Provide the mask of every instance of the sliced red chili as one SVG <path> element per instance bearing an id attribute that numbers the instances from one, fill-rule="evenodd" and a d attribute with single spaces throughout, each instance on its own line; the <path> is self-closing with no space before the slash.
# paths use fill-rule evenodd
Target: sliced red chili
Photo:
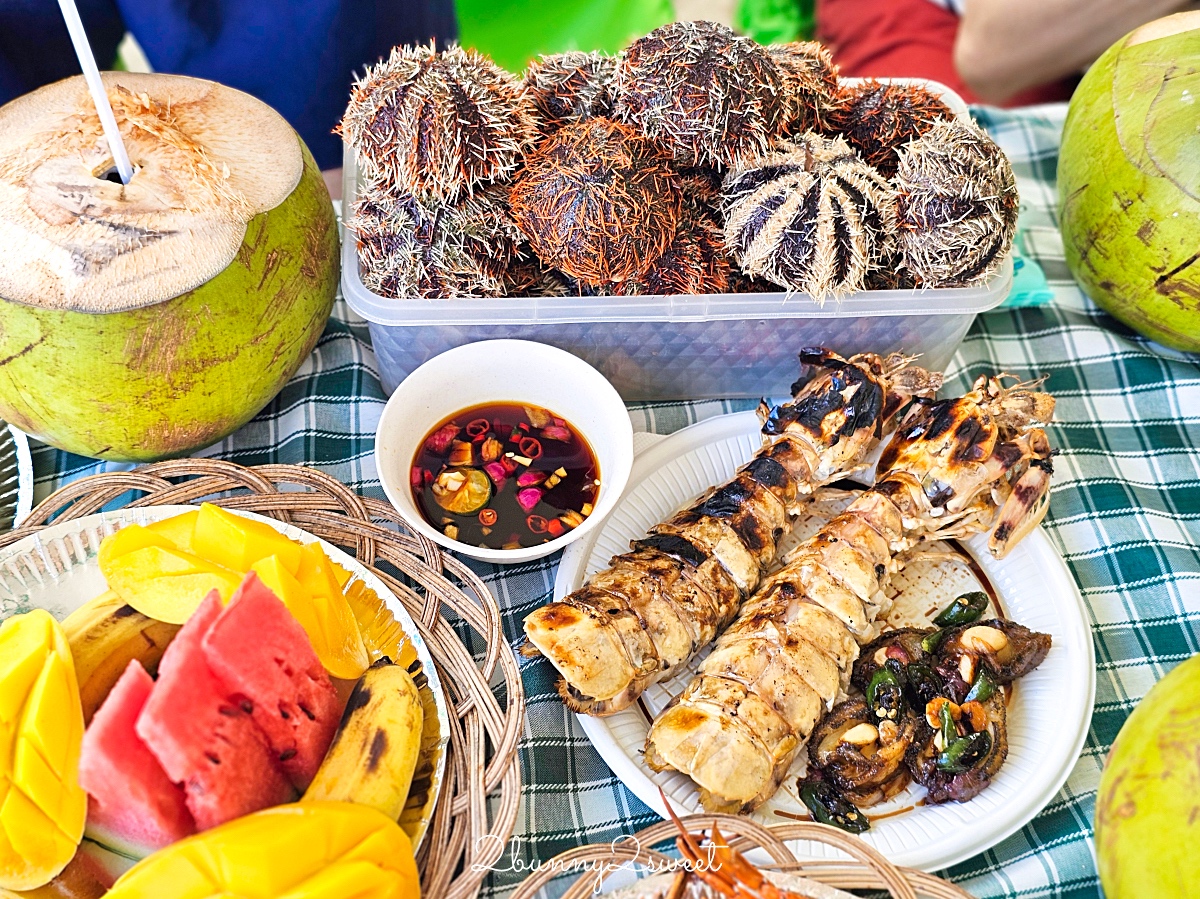
<path id="1" fill-rule="evenodd" d="M 519 445 L 521 454 L 531 459 L 538 459 L 542 454 L 542 445 L 536 438 L 526 437 L 521 439 Z"/>
<path id="2" fill-rule="evenodd" d="M 535 514 L 530 514 L 526 520 L 527 526 L 532 533 L 537 534 L 543 534 L 547 532 L 548 524 L 547 520 L 543 517 Z"/>
<path id="3" fill-rule="evenodd" d="M 466 425 L 466 431 L 472 438 L 477 437 L 487 433 L 491 427 L 491 423 L 486 419 L 481 418 L 472 421 Z"/>
<path id="4" fill-rule="evenodd" d="M 489 508 L 485 508 L 480 511 L 477 518 L 484 527 L 490 527 L 496 523 L 498 516 L 496 510 Z"/>
<path id="5" fill-rule="evenodd" d="M 566 530 L 564 523 L 556 518 L 547 521 L 546 528 L 547 532 L 553 537 L 556 538 L 562 535 Z"/>

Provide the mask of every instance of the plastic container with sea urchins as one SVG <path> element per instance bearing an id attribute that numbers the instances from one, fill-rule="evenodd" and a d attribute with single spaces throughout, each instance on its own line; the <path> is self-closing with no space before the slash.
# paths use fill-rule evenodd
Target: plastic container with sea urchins
<path id="1" fill-rule="evenodd" d="M 387 297 L 365 287 L 355 237 L 348 231 L 342 249 L 342 292 L 350 307 L 368 322 L 384 388 L 389 394 L 412 370 L 449 348 L 476 341 L 500 338 L 536 340 L 572 352 L 601 371 L 626 400 L 690 399 L 787 395 L 798 371 L 797 352 L 805 346 L 829 346 L 845 356 L 859 352 L 919 354 L 925 368 L 945 368 L 977 315 L 1001 305 L 1011 288 L 1013 268 L 1010 252 L 986 282 L 967 287 L 861 291 L 822 303 L 799 292 L 616 296 Z M 347 146 L 344 157 L 344 209 L 353 210 L 362 184 L 354 152 Z M 964 101 L 940 83 L 913 79 L 887 80 L 922 85 L 935 92 L 960 119 L 970 119 Z M 844 86 L 854 86 L 855 79 L 841 79 Z"/>

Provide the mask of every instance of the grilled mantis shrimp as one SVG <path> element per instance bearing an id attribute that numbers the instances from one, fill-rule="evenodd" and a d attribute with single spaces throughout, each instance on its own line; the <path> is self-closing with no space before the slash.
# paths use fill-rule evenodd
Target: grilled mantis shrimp
<path id="1" fill-rule="evenodd" d="M 933 395 L 942 377 L 911 365 L 909 357 L 863 354 L 845 360 L 827 350 L 803 350 L 800 361 L 819 367 L 817 377 L 794 389 L 794 400 L 770 410 L 762 406 L 764 445 L 735 476 L 633 543 L 631 552 L 613 558 L 609 568 L 592 576 L 581 589 L 532 613 L 525 621 L 526 655 L 545 655 L 562 675 L 557 687 L 565 703 L 575 711 L 604 716 L 627 707 L 651 684 L 674 675 L 733 619 L 743 599 L 755 590 L 766 568 L 776 560 L 778 541 L 790 531 L 793 519 L 816 488 L 864 466 L 864 458 L 878 443 L 885 427 L 912 398 Z"/>
<path id="2" fill-rule="evenodd" d="M 809 735 L 844 688 L 861 642 L 867 642 L 883 601 L 883 586 L 899 565 L 898 556 L 924 541 L 957 538 L 990 531 L 990 553 L 1000 558 L 1042 520 L 1048 504 L 1051 450 L 1041 426 L 1053 416 L 1054 398 L 1036 389 L 1041 382 L 1017 383 L 1009 376 L 979 378 L 971 392 L 955 400 L 914 403 L 880 458 L 878 483 L 787 556 L 781 569 L 761 582 L 681 695 L 655 720 L 648 736 L 644 758 L 654 770 L 680 770 L 698 785 L 702 804 L 710 811 L 751 811 L 774 794 Z"/>

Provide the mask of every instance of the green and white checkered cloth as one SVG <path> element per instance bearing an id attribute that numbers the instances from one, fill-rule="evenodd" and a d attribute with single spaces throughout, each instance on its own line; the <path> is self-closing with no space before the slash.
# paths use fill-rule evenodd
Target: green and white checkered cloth
<path id="1" fill-rule="evenodd" d="M 1071 567 L 1091 613 L 1098 669 L 1095 713 L 1085 749 L 1064 789 L 1032 823 L 1006 841 L 945 873 L 978 897 L 1095 896 L 1098 891 L 1091 838 L 1095 796 L 1104 755 L 1133 706 L 1166 671 L 1200 647 L 1200 359 L 1150 344 L 1101 312 L 1075 287 L 1064 264 L 1054 211 L 1056 158 L 1064 110 L 1052 107 L 1014 113 L 980 112 L 982 121 L 1006 150 L 1017 171 L 1022 202 L 1021 250 L 1042 265 L 1056 296 L 1049 306 L 992 312 L 978 318 L 949 370 L 946 394 L 965 391 L 977 374 L 1002 370 L 1026 377 L 1046 374 L 1058 402 L 1056 423 L 1048 429 L 1058 456 L 1046 530 Z M 366 493 L 382 497 L 373 459 L 373 435 L 384 400 L 365 326 L 340 304 L 315 352 L 274 402 L 253 422 L 205 454 L 245 464 L 300 463 L 311 465 Z M 513 857 L 526 866 L 566 849 L 635 831 L 657 820 L 611 773 L 553 691 L 551 670 L 545 662 L 521 660 L 530 709 L 521 755 L 524 798 L 517 824 Z M 524 616 L 551 596 L 556 559 L 502 569 L 478 565 L 503 609 L 507 636 L 516 646 Z M 631 406 L 636 429 L 667 433 L 709 416 L 750 408 L 749 400 Z M 33 454 L 39 500 L 60 484 L 88 474 L 117 468 L 38 446 Z M 486 890 L 501 893 L 522 878 L 516 871 L 493 873 Z"/>

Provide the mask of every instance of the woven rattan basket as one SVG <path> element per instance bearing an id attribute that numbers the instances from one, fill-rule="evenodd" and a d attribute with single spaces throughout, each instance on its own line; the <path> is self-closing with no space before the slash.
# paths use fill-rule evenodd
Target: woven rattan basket
<path id="1" fill-rule="evenodd" d="M 710 830 L 715 822 L 724 838 L 737 852 L 746 853 L 759 848 L 771 858 L 771 864 L 762 866 L 762 870 L 787 874 L 789 883 L 779 885 L 788 899 L 819 895 L 813 890 L 805 890 L 805 881 L 843 890 L 883 890 L 896 899 L 971 899 L 970 893 L 925 872 L 895 866 L 866 843 L 835 828 L 815 823 L 797 823 L 768 828 L 748 819 L 722 814 L 690 815 L 682 819 L 683 826 L 692 834 Z M 639 865 L 658 871 L 673 870 L 680 861 L 649 848 L 678 836 L 679 830 L 672 822 L 663 822 L 642 830 L 626 840 L 588 846 L 564 852 L 542 866 L 522 883 L 510 899 L 536 899 L 548 882 L 570 870 L 586 871 L 562 895 L 562 899 L 583 899 L 594 894 L 604 876 Z M 850 857 L 846 860 L 798 861 L 785 843 L 798 840 L 816 842 L 837 848 Z M 769 899 L 770 893 L 744 893 Z"/>
<path id="2" fill-rule="evenodd" d="M 498 860 L 513 830 L 521 790 L 517 747 L 524 721 L 524 695 L 516 661 L 503 635 L 499 608 L 483 583 L 463 564 L 402 524 L 391 505 L 359 496 L 328 475 L 300 466 L 278 465 L 247 468 L 223 461 L 191 459 L 150 464 L 131 472 L 101 474 L 81 479 L 58 491 L 34 509 L 21 528 L 0 537 L 0 547 L 22 539 L 49 523 L 77 519 L 115 504 L 133 506 L 192 504 L 205 500 L 234 509 L 260 513 L 290 523 L 348 551 L 382 579 L 414 618 L 437 666 L 451 714 L 451 731 L 444 784 L 418 858 L 424 896 L 457 899 L 475 896 L 490 866 Z"/>

